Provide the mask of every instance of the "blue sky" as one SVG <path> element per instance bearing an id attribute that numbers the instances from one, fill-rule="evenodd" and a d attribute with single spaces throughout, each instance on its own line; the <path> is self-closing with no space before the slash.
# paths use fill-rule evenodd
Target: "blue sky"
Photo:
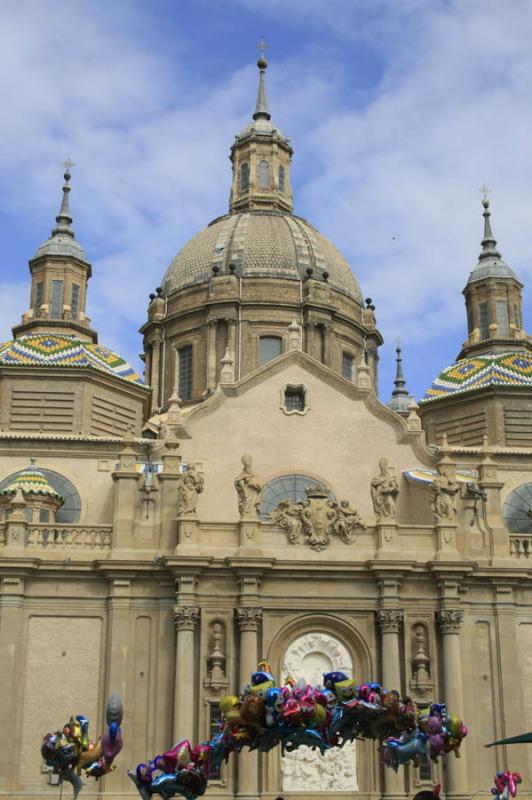
<path id="1" fill-rule="evenodd" d="M 454 360 L 466 333 L 462 290 L 478 255 L 482 226 L 479 186 L 485 181 L 492 189 L 493 228 L 504 258 L 524 282 L 524 318 L 532 329 L 532 103 L 532 4 L 527 0 L 323 0 L 106 0 L 73 0 L 68 6 L 49 0 L 0 0 L 0 94 L 4 111 L 0 135 L 0 339 L 6 339 L 28 304 L 28 260 L 48 234 L 59 206 L 63 161 L 68 153 L 75 163 L 71 200 L 76 234 L 93 264 L 88 310 L 102 342 L 137 363 L 142 341 L 136 330 L 144 322 L 148 294 L 156 287 L 174 255 L 188 239 L 226 209 L 230 183 L 229 146 L 253 111 L 257 79 L 255 43 L 262 33 L 269 43 L 268 92 L 273 119 L 291 139 L 295 150 L 292 174 L 296 209 L 337 245 L 351 264 L 365 296 L 372 296 L 385 344 L 381 350 L 380 396 L 386 401 L 392 388 L 395 339 L 402 339 L 408 388 L 419 398 L 437 372 Z"/>

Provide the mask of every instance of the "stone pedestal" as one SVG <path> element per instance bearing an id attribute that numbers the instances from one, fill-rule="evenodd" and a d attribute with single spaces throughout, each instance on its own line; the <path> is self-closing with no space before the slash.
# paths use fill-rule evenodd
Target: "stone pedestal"
<path id="1" fill-rule="evenodd" d="M 115 485 L 115 495 L 113 529 L 113 551 L 121 549 L 132 549 L 134 545 L 133 536 L 135 513 L 139 500 L 139 489 L 141 474 L 135 470 L 135 466 L 137 457 L 134 448 L 127 446 L 120 455 L 119 469 L 112 474 Z M 116 557 L 123 558 L 121 554 Z"/>
<path id="2" fill-rule="evenodd" d="M 174 742 L 184 739 L 188 739 L 194 742 L 195 717 L 196 710 L 195 669 L 195 632 L 200 616 L 200 609 L 194 606 L 176 605 L 174 609 L 174 619 L 177 633 L 176 650 L 176 669 L 174 699 Z"/>
<path id="3" fill-rule="evenodd" d="M 464 612 L 457 608 L 443 607 L 437 614 L 438 621 L 442 636 L 443 678 L 444 695 L 443 699 L 451 710 L 463 719 L 464 709 L 463 703 L 462 670 L 459 632 Z M 446 784 L 445 789 L 448 800 L 455 798 L 462 800 L 468 796 L 468 787 L 467 764 L 464 748 L 462 746 L 459 759 L 450 754 L 445 760 L 446 772 Z"/>
<path id="4" fill-rule="evenodd" d="M 395 689 L 401 692 L 401 660 L 399 636 L 400 628 L 403 623 L 403 611 L 398 608 L 385 607 L 377 610 L 377 621 L 380 629 L 381 639 L 382 667 L 382 684 L 387 690 Z M 384 767 L 384 786 L 383 797 L 389 800 L 397 800 L 405 798 L 404 772 L 401 770 L 396 773 L 390 768 Z"/>
<path id="5" fill-rule="evenodd" d="M 377 548 L 376 559 L 388 559 L 393 558 L 395 554 L 399 555 L 397 545 L 397 525 L 395 521 L 389 517 L 384 520 L 378 521 L 376 526 L 377 538 Z"/>
<path id="6" fill-rule="evenodd" d="M 455 523 L 451 522 L 444 522 L 440 520 L 435 525 L 437 545 L 435 561 L 448 561 L 461 560 L 456 545 L 456 531 L 457 527 Z"/>
<path id="7" fill-rule="evenodd" d="M 199 553 L 199 522 L 196 514 L 193 512 L 180 515 L 177 519 L 177 539 L 176 554 L 192 554 Z"/>
<path id="8" fill-rule="evenodd" d="M 239 687 L 250 681 L 251 675 L 257 668 L 258 654 L 258 636 L 262 615 L 262 609 L 255 607 L 241 607 L 236 609 L 236 619 L 239 630 L 240 638 Z M 256 752 L 247 752 L 238 758 L 238 786 L 237 797 L 241 800 L 257 800 L 259 794 L 258 777 L 258 756 Z"/>

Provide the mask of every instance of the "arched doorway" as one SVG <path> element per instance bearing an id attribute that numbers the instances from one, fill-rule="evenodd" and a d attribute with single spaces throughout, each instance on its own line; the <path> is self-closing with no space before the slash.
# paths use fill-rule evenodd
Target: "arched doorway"
<path id="1" fill-rule="evenodd" d="M 327 791 L 341 792 L 358 790 L 356 767 L 356 743 L 346 744 L 342 749 L 335 748 L 328 751 L 323 756 L 307 747 L 301 747 L 283 757 L 281 764 L 283 792 L 308 791 L 310 786 L 314 792 Z M 323 673 L 333 670 L 342 670 L 350 675 L 354 674 L 352 658 L 347 649 L 340 641 L 331 635 L 320 632 L 309 632 L 295 638 L 286 649 L 282 663 L 282 674 L 291 676 L 296 680 L 303 678 L 312 685 L 322 684 Z"/>

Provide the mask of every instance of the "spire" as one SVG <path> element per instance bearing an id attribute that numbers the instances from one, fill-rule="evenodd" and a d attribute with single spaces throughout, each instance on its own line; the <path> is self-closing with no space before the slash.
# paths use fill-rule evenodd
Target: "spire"
<path id="1" fill-rule="evenodd" d="M 492 232 L 490 219 L 491 215 L 489 208 L 490 204 L 487 194 L 488 190 L 484 185 L 481 190 L 483 193 L 483 197 L 482 204 L 484 209 L 483 213 L 484 221 L 484 236 L 481 243 L 482 247 L 482 250 L 479 256 L 479 262 L 487 258 L 492 258 L 501 259 L 501 254 L 496 248 L 497 243 Z"/>
<path id="2" fill-rule="evenodd" d="M 401 348 L 399 342 L 396 349 L 396 376 L 394 382 L 394 389 L 390 400 L 388 406 L 398 413 L 409 413 L 412 400 L 413 399 L 406 388 L 406 383 L 403 372 L 402 365 Z"/>
<path id="3" fill-rule="evenodd" d="M 69 199 L 69 194 L 71 190 L 69 183 L 71 177 L 70 168 L 75 164 L 68 158 L 64 163 L 65 169 L 64 178 L 65 182 L 63 186 L 63 196 L 59 213 L 56 219 L 57 226 L 52 231 L 52 236 L 61 235 L 67 235 L 74 239 L 74 232 L 71 227 L 72 221 L 72 217 L 70 212 Z"/>
<path id="4" fill-rule="evenodd" d="M 269 110 L 266 92 L 265 77 L 265 72 L 268 65 L 262 51 L 257 63 L 258 68 L 259 66 L 259 83 L 255 111 L 252 118 L 255 120 L 261 119 L 270 120 L 271 116 Z"/>

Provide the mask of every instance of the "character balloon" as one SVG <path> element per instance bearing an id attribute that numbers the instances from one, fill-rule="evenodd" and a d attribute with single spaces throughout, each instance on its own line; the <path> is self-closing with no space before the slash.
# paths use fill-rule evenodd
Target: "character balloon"
<path id="1" fill-rule="evenodd" d="M 144 800 L 158 794 L 167 800 L 179 795 L 191 800 L 205 793 L 211 767 L 217 769 L 233 752 L 238 753 L 244 748 L 267 752 L 278 745 L 284 754 L 305 745 L 322 753 L 356 738 L 380 740 L 384 763 L 397 770 L 400 765 L 409 763 L 418 764 L 420 756 L 427 756 L 435 761 L 453 751 L 456 756 L 467 729 L 459 718 L 449 713 L 444 703 L 432 704 L 426 713 L 418 714 L 412 700 L 373 682 L 359 684 L 343 672 L 324 673 L 322 686 L 310 686 L 302 678 L 296 682 L 289 676 L 283 686 L 277 686 L 270 667 L 266 662 L 261 662 L 240 696 L 230 695 L 221 698 L 222 723 L 219 731 L 211 740 L 192 749 L 188 740 L 179 742 L 169 751 L 139 765 L 128 773 Z"/>
<path id="2" fill-rule="evenodd" d="M 59 777 L 60 783 L 65 781 L 71 783 L 73 790 L 73 800 L 76 799 L 84 784 L 81 778 L 82 771 L 87 776 L 97 779 L 113 770 L 113 760 L 123 747 L 122 733 L 120 726 L 123 715 L 121 698 L 116 693 L 112 693 L 107 701 L 106 714 L 107 729 L 95 743 L 89 739 L 89 720 L 83 715 L 72 716 L 60 731 L 45 734 L 41 748 L 41 753 L 46 763 Z"/>

